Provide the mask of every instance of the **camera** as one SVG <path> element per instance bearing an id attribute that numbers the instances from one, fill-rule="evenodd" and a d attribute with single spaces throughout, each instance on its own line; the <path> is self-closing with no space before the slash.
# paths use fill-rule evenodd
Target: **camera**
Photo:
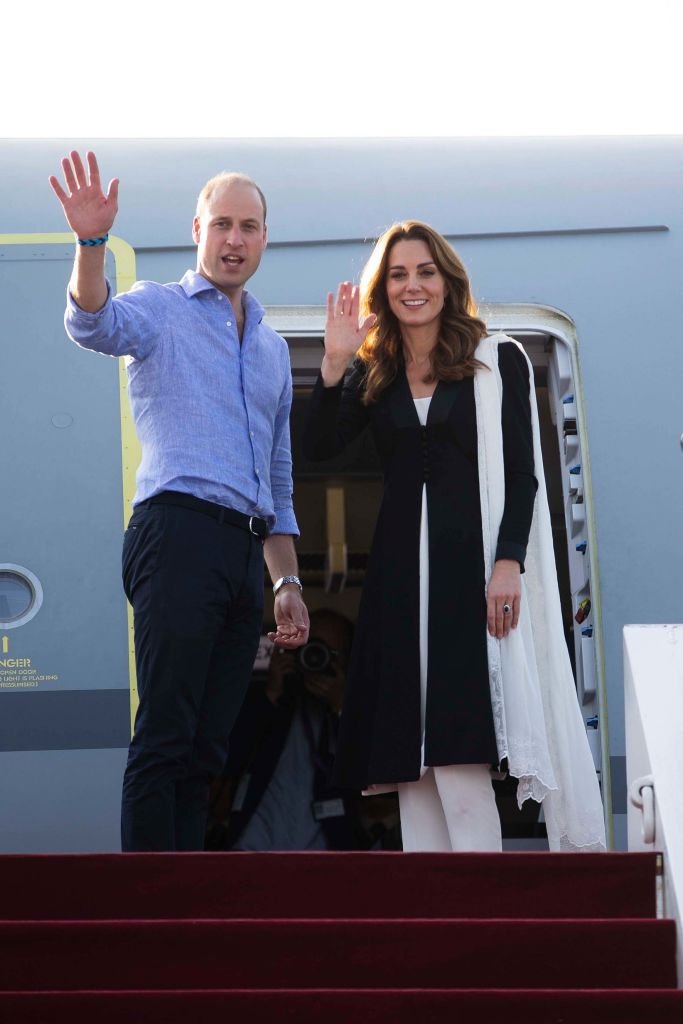
<path id="1" fill-rule="evenodd" d="M 299 649 L 298 656 L 300 664 L 304 671 L 320 674 L 334 675 L 332 664 L 333 659 L 337 656 L 338 652 L 332 649 L 323 641 L 313 639 Z"/>

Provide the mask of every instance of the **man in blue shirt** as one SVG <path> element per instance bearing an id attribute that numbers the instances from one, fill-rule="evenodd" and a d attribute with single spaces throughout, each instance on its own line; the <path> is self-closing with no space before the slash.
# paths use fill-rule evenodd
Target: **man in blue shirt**
<path id="1" fill-rule="evenodd" d="M 123 582 L 134 611 L 136 663 L 140 701 L 123 784 L 122 847 L 125 851 L 203 849 L 210 779 L 221 772 L 227 753 L 228 737 L 247 689 L 259 639 L 263 605 L 263 557 L 274 582 L 276 631 L 270 636 L 283 650 L 301 646 L 308 638 L 308 615 L 302 599 L 293 540 L 298 531 L 293 509 L 289 417 L 292 389 L 287 343 L 263 322 L 264 309 L 243 287 L 257 269 L 266 244 L 266 202 L 258 186 L 244 175 L 220 174 L 200 192 L 193 229 L 198 265 L 177 283 L 138 282 L 130 292 L 113 297 L 105 275 L 105 244 L 117 212 L 118 181 L 114 178 L 104 194 L 94 153 L 87 153 L 87 171 L 77 151 L 62 161 L 64 187 L 54 175 L 49 180 L 78 242 L 64 319 L 69 337 L 85 348 L 126 359 L 130 401 L 142 449 L 133 513 L 123 541 Z"/>

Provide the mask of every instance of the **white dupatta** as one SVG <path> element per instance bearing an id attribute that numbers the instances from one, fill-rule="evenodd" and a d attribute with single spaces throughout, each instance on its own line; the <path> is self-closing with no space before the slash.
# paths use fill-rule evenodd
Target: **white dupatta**
<path id="1" fill-rule="evenodd" d="M 518 779 L 518 804 L 530 798 L 543 802 L 550 849 L 596 851 L 606 847 L 603 810 L 593 759 L 589 747 L 564 636 L 540 439 L 540 433 L 532 367 L 529 362 L 530 387 L 535 469 L 538 487 L 522 583 L 521 609 L 519 626 L 500 642 L 487 633 L 490 688 L 499 759 L 507 758 L 509 772 Z M 478 441 L 478 459 L 486 581 L 491 575 L 505 499 L 502 424 L 502 381 L 498 366 L 498 343 L 519 344 L 501 333 L 482 339 L 475 355 L 488 369 L 477 370 L 474 379 Z"/>

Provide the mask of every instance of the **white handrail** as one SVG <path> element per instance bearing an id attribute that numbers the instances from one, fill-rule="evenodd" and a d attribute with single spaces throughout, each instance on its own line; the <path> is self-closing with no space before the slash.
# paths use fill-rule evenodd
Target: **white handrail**
<path id="1" fill-rule="evenodd" d="M 683 625 L 658 625 L 654 626 L 627 626 L 624 630 L 624 684 L 626 727 L 626 755 L 629 798 L 628 815 L 628 850 L 658 850 L 663 854 L 663 914 L 676 920 L 678 980 L 679 987 L 683 987 L 683 931 L 681 911 L 683 907 L 683 802 L 680 785 L 680 751 L 683 728 Z"/>
<path id="2" fill-rule="evenodd" d="M 643 843 L 647 845 L 655 844 L 656 830 L 654 799 L 654 777 L 650 774 L 633 781 L 629 788 L 629 796 L 631 804 L 642 812 L 641 832 Z"/>

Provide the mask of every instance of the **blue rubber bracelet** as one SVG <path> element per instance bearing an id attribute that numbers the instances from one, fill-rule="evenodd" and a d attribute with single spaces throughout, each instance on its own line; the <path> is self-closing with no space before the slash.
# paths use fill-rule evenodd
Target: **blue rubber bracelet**
<path id="1" fill-rule="evenodd" d="M 93 247 L 102 245 L 106 243 L 109 237 L 108 233 L 96 238 L 82 239 L 78 238 L 77 240 L 79 245 L 87 247 Z"/>

